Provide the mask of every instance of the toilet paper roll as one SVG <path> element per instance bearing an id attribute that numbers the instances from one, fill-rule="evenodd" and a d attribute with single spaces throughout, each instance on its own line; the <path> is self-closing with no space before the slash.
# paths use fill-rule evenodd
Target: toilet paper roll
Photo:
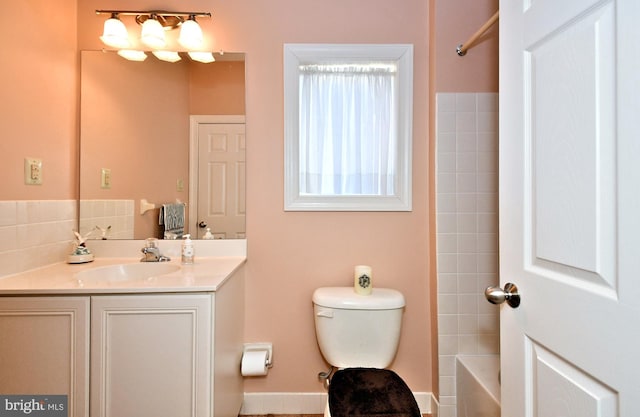
<path id="1" fill-rule="evenodd" d="M 241 363 L 241 374 L 244 376 L 262 376 L 267 374 L 268 369 L 267 365 L 268 351 L 264 350 L 258 350 L 254 351 L 250 351 L 244 352 Z"/>

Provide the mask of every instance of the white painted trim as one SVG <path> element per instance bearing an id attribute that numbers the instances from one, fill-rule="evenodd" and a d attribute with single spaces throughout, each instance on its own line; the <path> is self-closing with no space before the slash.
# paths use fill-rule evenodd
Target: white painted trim
<path id="1" fill-rule="evenodd" d="M 422 414 L 433 414 L 433 405 L 435 402 L 435 398 L 432 392 L 415 392 L 413 393 L 421 413 Z"/>
<path id="2" fill-rule="evenodd" d="M 435 396 L 436 395 L 431 394 L 431 398 L 430 411 L 432 417 L 439 417 L 439 412 L 440 406 L 438 400 Z"/>
<path id="3" fill-rule="evenodd" d="M 327 393 L 323 392 L 319 393 L 279 392 L 252 392 L 250 393 L 244 393 L 244 399 L 239 415 L 246 415 L 289 414 L 323 414 L 325 410 L 327 402 Z M 431 392 L 414 392 L 414 396 L 422 414 L 433 414 L 437 407 L 437 401 Z M 437 411 L 433 416 L 437 416 Z"/>
<path id="4" fill-rule="evenodd" d="M 413 45 L 409 44 L 284 44 L 284 133 L 285 139 L 284 172 L 284 211 L 412 211 L 412 183 L 413 67 Z M 398 147 L 397 151 L 398 165 L 396 194 L 392 196 L 325 196 L 300 194 L 299 185 L 299 63 L 337 62 L 356 59 L 395 61 L 398 65 Z"/>
<path id="5" fill-rule="evenodd" d="M 245 115 L 190 115 L 190 132 L 189 155 L 189 193 L 188 202 L 189 224 L 188 232 L 194 236 L 197 229 L 198 173 L 198 128 L 199 124 L 246 124 L 246 119 Z"/>

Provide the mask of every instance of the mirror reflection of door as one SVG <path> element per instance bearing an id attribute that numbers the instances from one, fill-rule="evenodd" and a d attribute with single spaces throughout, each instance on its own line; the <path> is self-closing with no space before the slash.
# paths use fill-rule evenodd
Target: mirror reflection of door
<path id="1" fill-rule="evenodd" d="M 102 51 L 81 51 L 80 110 L 79 225 L 81 234 L 85 235 L 96 229 L 91 238 L 101 239 L 97 226 L 105 230 L 111 226 L 106 237 L 110 239 L 142 239 L 153 236 L 162 236 L 158 229 L 158 208 L 139 214 L 140 201 L 144 200 L 157 206 L 179 200 L 187 204 L 188 213 L 185 231 L 196 237 L 197 229 L 191 219 L 196 219 L 196 200 L 192 198 L 198 182 L 195 153 L 189 143 L 194 141 L 190 122 L 195 115 L 206 115 L 207 121 L 228 122 L 229 116 L 209 116 L 214 115 L 245 115 L 245 69 L 243 53 L 215 53 L 216 61 L 209 64 L 196 63 L 186 58 L 172 64 L 151 57 L 143 62 L 128 61 L 114 53 Z M 102 168 L 111 171 L 110 187 L 102 186 Z"/>
<path id="2" fill-rule="evenodd" d="M 245 238 L 245 123 L 212 123 L 200 120 L 197 124 L 198 183 L 197 188 L 197 212 L 193 220 L 197 238 L 201 240 L 209 230 L 214 239 L 232 239 Z M 221 115 L 215 118 L 225 120 Z M 237 119 L 234 115 L 229 120 Z"/>

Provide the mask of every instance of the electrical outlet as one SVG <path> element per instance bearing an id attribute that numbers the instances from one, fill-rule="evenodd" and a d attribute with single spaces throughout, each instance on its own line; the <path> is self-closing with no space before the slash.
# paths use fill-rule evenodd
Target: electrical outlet
<path id="1" fill-rule="evenodd" d="M 176 191 L 179 192 L 180 192 L 184 191 L 184 180 L 182 179 L 178 179 L 176 182 Z"/>
<path id="2" fill-rule="evenodd" d="M 107 168 L 102 168 L 101 171 L 101 188 L 106 189 L 110 189 L 111 187 L 111 170 Z"/>
<path id="3" fill-rule="evenodd" d="M 42 160 L 38 158 L 33 158 L 27 157 L 24 161 L 24 165 L 25 173 L 24 171 L 25 184 L 30 185 L 38 185 L 42 184 Z"/>

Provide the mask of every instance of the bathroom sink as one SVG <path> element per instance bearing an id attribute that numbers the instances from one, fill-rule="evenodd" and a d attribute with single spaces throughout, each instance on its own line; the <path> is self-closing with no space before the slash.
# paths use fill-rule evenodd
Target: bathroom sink
<path id="1" fill-rule="evenodd" d="M 86 282 L 93 281 L 104 281 L 111 282 L 131 280 L 141 280 L 167 274 L 178 271 L 180 266 L 164 263 L 158 263 L 142 262 L 140 263 L 118 264 L 88 269 L 77 273 L 75 276 L 77 280 Z"/>

